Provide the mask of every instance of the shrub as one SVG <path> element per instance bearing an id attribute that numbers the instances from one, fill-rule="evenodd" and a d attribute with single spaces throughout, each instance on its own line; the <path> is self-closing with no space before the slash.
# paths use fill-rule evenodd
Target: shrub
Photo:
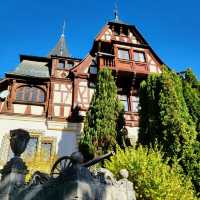
<path id="1" fill-rule="evenodd" d="M 129 171 L 129 180 L 133 182 L 135 190 L 137 194 L 137 199 L 160 200 L 180 200 L 185 199 L 190 200 L 195 199 L 192 187 L 191 181 L 181 174 L 179 167 L 175 164 L 171 167 L 162 159 L 163 155 L 159 151 L 150 149 L 150 150 L 140 146 L 136 150 L 132 148 L 126 148 L 124 152 L 124 150 L 118 149 L 116 155 L 112 157 L 110 161 L 105 161 L 105 167 L 118 176 L 120 169 L 125 168 Z"/>

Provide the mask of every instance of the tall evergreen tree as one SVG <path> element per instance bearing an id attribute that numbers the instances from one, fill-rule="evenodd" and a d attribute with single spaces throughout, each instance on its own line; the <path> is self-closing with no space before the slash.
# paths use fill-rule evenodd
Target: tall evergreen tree
<path id="1" fill-rule="evenodd" d="M 148 77 L 147 81 L 144 82 L 141 87 L 142 94 L 141 98 L 140 125 L 139 142 L 143 144 L 143 143 L 149 146 L 153 144 L 157 143 L 161 146 L 167 157 L 173 158 L 174 157 L 181 157 L 183 153 L 184 148 L 193 144 L 196 138 L 196 133 L 194 124 L 190 115 L 186 104 L 184 99 L 182 87 L 182 83 L 180 77 L 176 73 L 164 68 L 162 75 L 155 75 L 153 74 Z M 146 140 L 145 136 L 152 138 L 148 141 L 145 141 L 145 143 L 142 141 Z M 148 110 L 146 108 L 148 103 Z"/>
<path id="2" fill-rule="evenodd" d="M 197 141 L 189 148 L 185 151 L 184 160 L 183 165 L 185 173 L 189 175 L 191 178 L 196 190 L 199 194 L 198 194 L 200 197 L 200 81 L 197 80 L 191 69 L 187 69 L 184 77 L 183 78 L 183 92 L 185 100 L 186 103 L 190 114 L 193 120 L 196 125 L 197 137 Z"/>
<path id="3" fill-rule="evenodd" d="M 142 82 L 141 84 L 140 91 L 140 105 L 141 109 L 139 110 L 140 118 L 140 123 L 139 136 L 138 140 L 141 144 L 150 146 L 154 146 L 155 142 L 160 135 L 160 131 L 161 127 L 160 116 L 157 114 L 160 113 L 159 102 L 159 94 L 160 90 L 159 88 L 159 84 L 160 78 L 159 80 L 160 75 L 158 74 L 152 74 L 147 80 Z"/>
<path id="4" fill-rule="evenodd" d="M 185 100 L 186 103 L 190 114 L 192 117 L 192 118 L 196 125 L 196 129 L 198 133 L 198 141 L 200 141 L 200 81 L 197 80 L 191 69 L 187 69 L 185 76 L 183 79 L 183 92 Z"/>
<path id="5" fill-rule="evenodd" d="M 89 159 L 95 155 L 100 155 L 107 152 L 109 150 L 117 143 L 116 139 L 117 135 L 117 130 L 122 129 L 117 124 L 122 108 L 117 98 L 117 89 L 114 78 L 109 68 L 105 67 L 104 69 L 99 72 L 97 81 L 96 90 L 93 97 L 88 111 L 85 118 L 84 122 L 84 126 L 79 146 L 80 151 L 83 153 L 86 159 Z"/>
<path id="6" fill-rule="evenodd" d="M 168 160 L 172 162 L 177 159 L 186 175 L 190 176 L 192 180 L 197 192 L 200 192 L 199 185 L 200 187 L 200 160 L 199 153 L 200 143 L 196 141 L 197 133 L 195 129 L 196 128 L 195 123 L 199 120 L 198 113 L 199 112 L 198 108 L 199 104 L 197 91 L 198 85 L 194 77 L 190 72 L 187 74 L 183 83 L 180 77 L 174 72 L 164 68 L 162 74 L 158 75 L 153 74 L 149 76 L 147 80 L 142 83 L 141 88 L 141 96 L 140 104 L 141 108 L 140 113 L 140 120 L 139 143 L 144 144 L 149 147 L 154 147 L 155 144 L 163 151 Z M 193 91 L 196 90 L 196 93 Z"/>

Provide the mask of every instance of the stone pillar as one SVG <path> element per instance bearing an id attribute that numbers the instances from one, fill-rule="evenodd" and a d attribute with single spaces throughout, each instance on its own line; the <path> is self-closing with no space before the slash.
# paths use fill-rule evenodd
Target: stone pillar
<path id="1" fill-rule="evenodd" d="M 25 184 L 25 176 L 28 172 L 27 167 L 23 160 L 19 156 L 24 152 L 30 137 L 28 132 L 22 129 L 17 129 L 15 130 L 10 131 L 10 145 L 12 150 L 14 154 L 14 157 L 9 161 L 6 164 L 0 172 L 1 172 L 0 193 L 0 199 L 3 200 L 14 200 L 14 196 L 17 192 L 17 189 Z"/>

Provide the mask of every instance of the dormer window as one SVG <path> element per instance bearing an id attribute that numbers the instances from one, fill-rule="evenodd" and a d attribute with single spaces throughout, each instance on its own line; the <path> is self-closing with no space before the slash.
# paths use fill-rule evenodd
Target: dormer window
<path id="1" fill-rule="evenodd" d="M 118 49 L 118 58 L 124 60 L 130 60 L 129 50 L 127 49 Z"/>
<path id="2" fill-rule="evenodd" d="M 45 94 L 43 90 L 39 88 L 35 87 L 25 86 L 23 87 L 21 87 L 17 88 L 16 93 L 16 101 L 25 102 L 39 103 L 43 103 L 45 100 Z"/>
<path id="3" fill-rule="evenodd" d="M 110 41 L 111 37 L 112 36 L 108 33 L 105 34 L 105 39 L 106 41 Z"/>
<path id="4" fill-rule="evenodd" d="M 66 68 L 72 68 L 74 65 L 75 64 L 71 61 L 68 61 L 66 64 Z"/>
<path id="5" fill-rule="evenodd" d="M 114 32 L 115 35 L 120 35 L 120 27 L 116 26 L 115 25 Z"/>
<path id="6" fill-rule="evenodd" d="M 146 62 L 145 57 L 145 53 L 141 51 L 134 51 L 134 61 L 137 62 L 144 62 L 142 63 Z"/>
<path id="7" fill-rule="evenodd" d="M 59 63 L 58 68 L 61 69 L 65 69 L 65 61 L 59 61 Z"/>

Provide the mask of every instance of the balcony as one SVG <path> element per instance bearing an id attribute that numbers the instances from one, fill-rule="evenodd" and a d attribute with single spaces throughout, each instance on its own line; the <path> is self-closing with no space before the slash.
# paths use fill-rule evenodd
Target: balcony
<path id="1" fill-rule="evenodd" d="M 105 67 L 105 66 L 108 67 L 115 67 L 115 64 L 114 55 L 100 52 L 98 54 L 100 68 Z"/>
<path id="2" fill-rule="evenodd" d="M 135 72 L 144 74 L 148 74 L 149 72 L 149 68 L 147 63 L 145 61 L 144 63 L 140 62 L 136 62 L 133 60 L 125 60 L 117 58 L 114 55 L 110 54 L 103 53 L 99 53 L 98 56 L 98 60 L 100 68 L 107 67 L 109 67 L 113 69 L 113 70 L 115 69 L 119 71 Z"/>

